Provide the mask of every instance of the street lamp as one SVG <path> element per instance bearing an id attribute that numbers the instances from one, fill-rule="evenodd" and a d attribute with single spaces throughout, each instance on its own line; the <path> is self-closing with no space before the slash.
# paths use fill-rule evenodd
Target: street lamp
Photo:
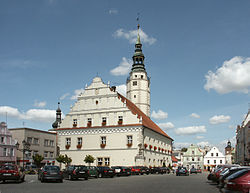
<path id="1" fill-rule="evenodd" d="M 30 148 L 30 144 L 24 140 L 22 141 L 23 149 L 19 149 L 20 144 L 17 142 L 16 145 L 17 150 L 21 151 L 23 154 L 23 170 L 24 168 L 24 156 L 25 152 L 29 150 Z"/>

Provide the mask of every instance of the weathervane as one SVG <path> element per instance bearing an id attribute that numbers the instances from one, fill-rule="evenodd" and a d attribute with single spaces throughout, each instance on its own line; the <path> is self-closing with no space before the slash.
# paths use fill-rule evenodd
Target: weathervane
<path id="1" fill-rule="evenodd" d="M 136 18 L 138 25 L 137 23 L 138 30 L 138 32 L 140 27 L 139 20 L 140 13 L 137 13 L 137 20 Z"/>

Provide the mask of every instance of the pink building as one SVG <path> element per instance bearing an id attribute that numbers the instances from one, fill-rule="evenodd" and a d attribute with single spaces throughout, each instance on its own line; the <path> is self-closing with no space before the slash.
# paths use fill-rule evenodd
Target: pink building
<path id="1" fill-rule="evenodd" d="M 8 129 L 7 130 L 7 126 L 5 122 L 1 122 L 0 125 L 0 164 L 5 163 L 16 163 L 16 150 L 17 152 L 15 140 L 12 139 L 12 135 Z"/>

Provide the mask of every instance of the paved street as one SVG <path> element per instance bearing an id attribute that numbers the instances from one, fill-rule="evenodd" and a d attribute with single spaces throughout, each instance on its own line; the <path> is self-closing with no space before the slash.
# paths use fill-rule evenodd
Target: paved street
<path id="1" fill-rule="evenodd" d="M 170 193 L 214 193 L 219 192 L 215 185 L 212 185 L 208 183 L 206 178 L 208 174 L 193 174 L 189 176 L 176 176 L 172 174 L 156 175 L 151 175 L 123 177 L 107 178 L 83 180 L 71 181 L 66 180 L 62 183 L 48 182 L 50 183 L 42 183 L 37 180 L 37 176 L 26 176 L 26 181 L 21 184 L 9 182 L 11 183 L 0 184 L 0 193 L 68 193 L 133 193 L 161 193 L 165 192 Z"/>

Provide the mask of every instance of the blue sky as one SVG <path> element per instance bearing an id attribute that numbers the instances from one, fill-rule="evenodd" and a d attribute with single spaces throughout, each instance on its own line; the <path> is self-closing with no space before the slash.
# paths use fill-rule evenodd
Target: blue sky
<path id="1" fill-rule="evenodd" d="M 0 83 L 1 87 L 0 104 L 0 121 L 6 121 L 6 111 L 8 124 L 10 128 L 23 126 L 45 130 L 50 129 L 54 118 L 58 100 L 60 100 L 63 113 L 67 115 L 78 91 L 89 85 L 94 77 L 98 74 L 106 84 L 109 81 L 120 88 L 125 84 L 134 50 L 134 43 L 137 21 L 137 14 L 140 13 L 141 36 L 146 67 L 148 74 L 151 78 L 151 105 L 152 119 L 162 127 L 173 139 L 176 147 L 192 143 L 224 146 L 226 140 L 234 138 L 236 125 L 241 124 L 248 109 L 250 85 L 250 0 L 218 0 L 134 1 L 97 1 L 39 0 L 35 1 L 3 0 L 0 3 Z"/>

